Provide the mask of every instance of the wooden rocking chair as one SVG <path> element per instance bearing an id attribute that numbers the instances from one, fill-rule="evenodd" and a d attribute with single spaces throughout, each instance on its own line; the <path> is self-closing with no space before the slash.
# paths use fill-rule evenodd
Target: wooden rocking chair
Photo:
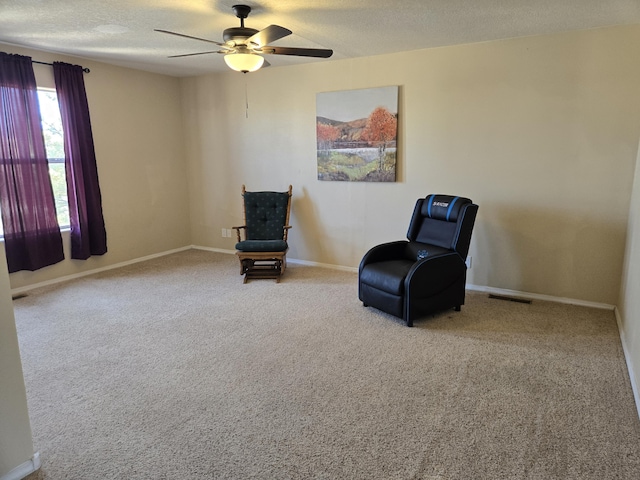
<path id="1" fill-rule="evenodd" d="M 286 269 L 286 254 L 288 250 L 287 237 L 288 237 L 290 208 L 291 204 L 292 188 L 290 184 L 288 192 L 248 192 L 243 184 L 242 193 L 244 204 L 244 211 L 245 225 L 234 227 L 237 235 L 236 253 L 240 262 L 240 274 L 244 276 L 244 284 L 250 278 L 272 278 L 279 282 L 280 277 Z M 240 230 L 244 230 L 244 241 L 241 235 Z"/>

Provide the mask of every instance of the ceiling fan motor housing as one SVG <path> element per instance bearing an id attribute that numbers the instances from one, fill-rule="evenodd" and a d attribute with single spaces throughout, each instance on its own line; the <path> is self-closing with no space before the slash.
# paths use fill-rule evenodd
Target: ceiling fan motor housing
<path id="1" fill-rule="evenodd" d="M 236 41 L 242 42 L 257 33 L 258 33 L 258 30 L 250 28 L 244 26 L 244 19 L 246 19 L 251 11 L 251 6 L 239 4 L 232 7 L 232 8 L 236 16 L 240 19 L 241 25 L 240 27 L 234 27 L 223 30 L 223 38 L 225 42 Z"/>
<path id="2" fill-rule="evenodd" d="M 242 27 L 231 27 L 233 28 L 228 28 L 223 31 L 223 38 L 225 42 L 234 41 L 243 41 L 257 33 L 258 33 L 258 30 L 252 28 Z"/>

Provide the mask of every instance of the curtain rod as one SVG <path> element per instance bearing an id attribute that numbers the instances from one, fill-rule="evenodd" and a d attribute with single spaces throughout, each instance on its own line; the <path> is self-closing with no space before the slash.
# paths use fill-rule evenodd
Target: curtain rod
<path id="1" fill-rule="evenodd" d="M 33 60 L 32 59 L 32 63 L 40 64 L 45 65 L 53 66 L 53 64 L 51 63 L 44 62 Z M 85 67 L 83 67 L 83 72 L 86 73 L 90 73 L 90 69 Z"/>

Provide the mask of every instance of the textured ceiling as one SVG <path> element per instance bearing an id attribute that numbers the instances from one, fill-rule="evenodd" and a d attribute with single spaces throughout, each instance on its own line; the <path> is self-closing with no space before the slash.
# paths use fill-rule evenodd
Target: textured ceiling
<path id="1" fill-rule="evenodd" d="M 225 28 L 240 26 L 230 7 L 238 2 L 250 5 L 253 9 L 245 25 L 259 30 L 274 23 L 290 29 L 293 33 L 273 45 L 334 49 L 332 60 L 515 37 L 546 34 L 616 25 L 640 23 L 640 0 L 396 0 L 275 0 L 245 1 L 223 0 L 0 0 L 0 42 L 94 59 L 113 64 L 178 76 L 185 76 L 228 70 L 221 55 L 216 54 L 170 59 L 166 56 L 214 50 L 215 45 L 159 33 L 153 29 L 163 29 L 219 41 Z M 267 59 L 274 67 L 309 62 L 325 62 L 330 60 L 269 55 Z"/>

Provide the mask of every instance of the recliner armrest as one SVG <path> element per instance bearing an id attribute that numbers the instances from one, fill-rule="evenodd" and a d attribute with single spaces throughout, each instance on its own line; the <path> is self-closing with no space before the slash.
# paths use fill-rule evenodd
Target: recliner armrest
<path id="1" fill-rule="evenodd" d="M 409 242 L 405 240 L 400 241 L 398 241 L 381 244 L 371 248 L 363 257 L 360 264 L 359 269 L 360 273 L 367 264 L 383 261 L 405 258 L 405 250 L 406 246 Z"/>
<path id="2" fill-rule="evenodd" d="M 417 262 L 408 273 L 405 279 L 405 291 L 417 293 L 421 296 L 427 297 L 446 289 L 450 285 L 454 283 L 461 275 L 465 275 L 467 268 L 465 262 L 456 251 L 430 256 Z"/>

